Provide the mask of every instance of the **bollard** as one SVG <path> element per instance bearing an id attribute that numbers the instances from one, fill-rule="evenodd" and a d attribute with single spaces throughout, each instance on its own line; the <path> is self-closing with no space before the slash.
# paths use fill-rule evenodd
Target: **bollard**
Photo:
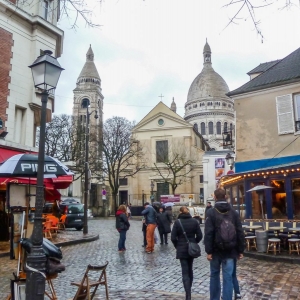
<path id="1" fill-rule="evenodd" d="M 256 238 L 257 248 L 257 252 L 265 252 L 267 251 L 268 237 L 268 232 L 263 230 L 256 230 Z"/>

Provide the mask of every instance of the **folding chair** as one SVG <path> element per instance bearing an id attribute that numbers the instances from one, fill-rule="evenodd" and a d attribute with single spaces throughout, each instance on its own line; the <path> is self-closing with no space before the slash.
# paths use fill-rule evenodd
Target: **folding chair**
<path id="1" fill-rule="evenodd" d="M 81 281 L 82 282 L 77 283 L 75 282 L 71 282 L 71 285 L 74 285 L 78 287 L 78 289 L 75 296 L 72 300 L 87 300 L 85 299 L 91 300 L 93 299 L 95 295 L 99 285 L 104 285 L 105 287 L 106 295 L 106 299 L 109 299 L 108 288 L 107 284 L 106 269 L 108 262 L 104 263 L 106 264 L 100 266 L 96 266 L 88 265 L 85 273 Z M 91 272 L 101 272 L 98 280 L 92 280 L 89 276 Z"/>

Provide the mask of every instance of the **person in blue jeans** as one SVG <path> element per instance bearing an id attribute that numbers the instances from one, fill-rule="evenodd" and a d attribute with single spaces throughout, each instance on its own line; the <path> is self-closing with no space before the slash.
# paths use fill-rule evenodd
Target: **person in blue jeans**
<path id="1" fill-rule="evenodd" d="M 125 243 L 126 239 L 126 234 L 129 229 L 130 225 L 126 213 L 126 206 L 124 205 L 120 205 L 116 213 L 116 229 L 118 230 L 119 234 L 118 249 L 119 253 L 126 251 Z"/>
<path id="2" fill-rule="evenodd" d="M 237 259 L 234 259 L 234 265 L 232 277 L 233 287 L 234 292 L 235 296 L 234 300 L 241 299 L 239 284 L 236 274 L 237 263 Z"/>
<path id="3" fill-rule="evenodd" d="M 236 270 L 236 258 L 243 258 L 244 246 L 244 234 L 239 216 L 226 200 L 226 191 L 220 188 L 214 191 L 215 204 L 214 208 L 208 210 L 205 225 L 205 236 L 204 238 L 205 250 L 207 254 L 207 258 L 210 262 L 210 300 L 219 300 L 221 296 L 220 272 L 222 267 L 223 283 L 223 287 L 222 296 L 223 300 L 232 300 L 233 288 L 233 280 L 234 270 Z M 221 235 L 223 239 L 222 231 L 222 227 L 224 223 L 224 220 L 229 221 L 233 230 L 232 240 L 227 243 L 223 242 L 219 243 Z"/>

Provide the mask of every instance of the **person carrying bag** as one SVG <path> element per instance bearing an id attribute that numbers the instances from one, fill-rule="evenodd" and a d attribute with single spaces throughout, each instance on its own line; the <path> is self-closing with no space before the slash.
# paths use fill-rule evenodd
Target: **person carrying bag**
<path id="1" fill-rule="evenodd" d="M 186 296 L 186 300 L 191 300 L 191 289 L 193 281 L 193 262 L 195 255 L 192 249 L 201 241 L 202 237 L 202 232 L 199 225 L 198 221 L 191 216 L 187 207 L 180 207 L 180 213 L 177 220 L 176 220 L 172 229 L 171 236 L 171 240 L 173 244 L 176 249 L 176 259 L 179 259 L 181 264 L 183 285 L 185 290 Z M 192 255 L 189 254 L 189 247 L 191 252 Z"/>

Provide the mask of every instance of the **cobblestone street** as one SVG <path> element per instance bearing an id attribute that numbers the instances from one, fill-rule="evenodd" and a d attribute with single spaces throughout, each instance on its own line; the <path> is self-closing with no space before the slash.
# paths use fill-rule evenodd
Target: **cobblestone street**
<path id="1" fill-rule="evenodd" d="M 126 244 L 127 252 L 119 254 L 117 250 L 118 233 L 115 228 L 115 219 L 95 219 L 89 220 L 89 233 L 100 234 L 100 239 L 93 242 L 63 247 L 63 262 L 66 266 L 66 271 L 62 273 L 53 281 L 59 300 L 73 299 L 77 288 L 70 286 L 70 281 L 80 281 L 88 264 L 99 264 L 109 261 L 107 272 L 108 277 L 110 296 L 111 300 L 126 299 L 184 299 L 183 288 L 181 278 L 181 271 L 179 261 L 175 259 L 175 251 L 172 244 L 160 246 L 156 245 L 154 254 L 146 254 L 142 246 L 142 239 L 141 222 L 132 219 L 130 229 L 127 236 Z M 238 274 L 243 299 L 300 299 L 299 291 L 300 287 L 300 265 L 259 261 L 251 258 L 244 258 L 238 265 Z M 202 251 L 203 255 L 194 261 L 194 270 L 193 299 L 209 299 L 208 293 L 209 287 L 209 265 L 201 242 Z M 5 299 L 10 292 L 10 278 L 12 278 L 12 272 L 16 272 L 16 260 L 11 261 L 8 257 L 2 257 L 0 261 L 0 299 Z M 82 232 L 74 231 L 74 235 L 82 235 Z M 104 293 L 103 288 L 100 288 L 100 295 Z"/>

